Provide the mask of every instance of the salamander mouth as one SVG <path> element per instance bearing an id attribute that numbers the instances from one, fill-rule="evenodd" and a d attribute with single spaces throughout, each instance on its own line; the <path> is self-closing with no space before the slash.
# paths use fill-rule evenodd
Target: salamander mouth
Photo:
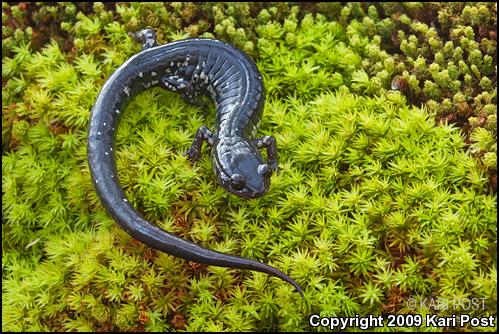
<path id="1" fill-rule="evenodd" d="M 267 191 L 267 189 L 265 189 L 261 191 L 256 191 L 249 189 L 246 191 L 230 191 L 240 197 L 242 197 L 248 199 L 252 199 L 260 197 L 264 195 Z"/>
<path id="2" fill-rule="evenodd" d="M 236 189 L 230 184 L 228 188 L 229 191 L 234 194 L 241 197 L 251 199 L 260 197 L 264 195 L 268 192 L 269 187 L 269 183 L 267 179 L 262 179 L 257 182 L 250 182 L 245 184 L 245 186 L 239 189 Z"/>
<path id="3" fill-rule="evenodd" d="M 218 179 L 220 186 L 230 193 L 244 198 L 251 199 L 260 197 L 267 193 L 269 186 L 268 187 L 269 182 L 265 180 L 256 184 L 246 184 L 240 188 L 238 188 L 234 185 L 232 180 L 224 173 L 220 172 Z"/>

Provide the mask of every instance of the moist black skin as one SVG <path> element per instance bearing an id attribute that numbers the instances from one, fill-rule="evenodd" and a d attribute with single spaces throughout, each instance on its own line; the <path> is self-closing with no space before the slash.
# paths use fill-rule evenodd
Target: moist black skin
<path id="1" fill-rule="evenodd" d="M 265 94 L 261 75 L 253 61 L 239 49 L 220 41 L 208 39 L 186 39 L 158 46 L 153 30 L 145 29 L 134 36 L 143 43 L 143 50 L 132 57 L 115 71 L 104 85 L 92 109 L 88 139 L 88 158 L 93 184 L 103 204 L 114 219 L 132 236 L 148 246 L 180 258 L 208 265 L 260 271 L 280 278 L 293 285 L 303 298 L 302 289 L 295 281 L 280 271 L 266 264 L 237 256 L 225 254 L 204 248 L 169 233 L 144 219 L 127 200 L 118 180 L 114 153 L 115 149 L 115 136 L 119 118 L 126 105 L 134 95 L 148 88 L 157 86 L 180 93 L 186 102 L 195 104 L 200 94 L 208 95 L 215 103 L 217 111 L 214 131 L 205 126 L 199 127 L 192 144 L 185 154 L 192 161 L 200 159 L 203 141 L 211 147 L 210 159 L 218 182 L 228 192 L 244 198 L 258 198 L 268 191 L 271 173 L 277 171 L 277 155 L 274 137 L 252 138 L 262 115 Z M 264 162 L 259 150 L 263 148 L 267 150 L 268 161 Z"/>

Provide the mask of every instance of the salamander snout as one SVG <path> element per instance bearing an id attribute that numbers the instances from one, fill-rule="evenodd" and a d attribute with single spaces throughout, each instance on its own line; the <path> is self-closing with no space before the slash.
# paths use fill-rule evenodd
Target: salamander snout
<path id="1" fill-rule="evenodd" d="M 262 196 L 269 190 L 270 178 L 272 171 L 268 165 L 262 161 L 260 157 L 248 152 L 247 154 L 239 154 L 236 156 L 232 157 L 230 167 L 220 172 L 219 182 L 221 186 L 231 193 L 244 198 L 257 198 Z"/>

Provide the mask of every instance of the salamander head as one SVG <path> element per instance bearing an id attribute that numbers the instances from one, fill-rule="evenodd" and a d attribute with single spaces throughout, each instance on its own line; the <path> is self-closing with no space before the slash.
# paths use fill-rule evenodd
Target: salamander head
<path id="1" fill-rule="evenodd" d="M 269 190 L 270 178 L 272 171 L 267 164 L 263 161 L 258 149 L 248 142 L 240 142 L 230 148 L 222 144 L 214 147 L 215 152 L 212 156 L 213 167 L 219 183 L 224 189 L 231 193 L 244 198 L 255 198 L 263 196 Z"/>

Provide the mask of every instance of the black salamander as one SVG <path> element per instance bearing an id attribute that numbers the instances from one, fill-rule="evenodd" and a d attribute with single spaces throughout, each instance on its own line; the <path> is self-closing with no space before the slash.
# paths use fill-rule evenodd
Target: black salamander
<path id="1" fill-rule="evenodd" d="M 229 255 L 207 249 L 173 235 L 145 220 L 128 201 L 119 184 L 114 154 L 116 130 L 119 118 L 127 103 L 134 95 L 148 88 L 157 86 L 180 93 L 186 102 L 196 103 L 200 94 L 210 95 L 216 106 L 216 129 L 212 132 L 205 125 L 198 129 L 192 144 L 185 154 L 192 161 L 200 159 L 202 143 L 206 142 L 211 148 L 211 161 L 218 183 L 230 193 L 246 198 L 255 198 L 267 193 L 272 172 L 277 170 L 277 163 L 275 139 L 271 136 L 251 139 L 256 130 L 262 114 L 265 96 L 261 75 L 253 61 L 244 53 L 231 45 L 212 39 L 187 39 L 157 46 L 155 33 L 148 28 L 135 34 L 135 39 L 143 43 L 142 51 L 132 57 L 116 70 L 104 84 L 92 109 L 88 139 L 88 160 L 94 186 L 103 204 L 114 219 L 133 237 L 151 247 L 174 256 L 204 264 L 218 266 L 259 271 L 281 278 L 294 286 L 303 298 L 302 289 L 295 281 L 280 271 L 266 264 L 237 256 Z M 267 150 L 268 161 L 264 162 L 259 150 L 263 148 Z"/>

